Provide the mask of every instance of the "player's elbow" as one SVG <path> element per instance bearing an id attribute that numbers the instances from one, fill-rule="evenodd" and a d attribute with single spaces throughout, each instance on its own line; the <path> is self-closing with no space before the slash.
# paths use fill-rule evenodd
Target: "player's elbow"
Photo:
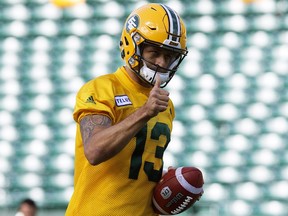
<path id="1" fill-rule="evenodd" d="M 84 150 L 85 156 L 87 160 L 90 164 L 94 166 L 98 165 L 103 162 L 103 157 L 102 159 L 101 153 L 96 151 L 92 152 L 88 150 Z"/>
<path id="2" fill-rule="evenodd" d="M 95 166 L 101 164 L 99 163 L 102 163 L 97 160 L 93 158 L 86 157 L 90 165 Z"/>
<path id="3" fill-rule="evenodd" d="M 103 145 L 98 143 L 98 145 L 93 145 L 95 146 L 89 145 L 84 146 L 84 153 L 86 158 L 90 164 L 94 166 L 99 165 L 99 164 L 108 160 L 113 157 L 120 152 L 122 148 L 108 148 L 107 145 Z M 104 146 L 106 147 L 103 147 Z"/>

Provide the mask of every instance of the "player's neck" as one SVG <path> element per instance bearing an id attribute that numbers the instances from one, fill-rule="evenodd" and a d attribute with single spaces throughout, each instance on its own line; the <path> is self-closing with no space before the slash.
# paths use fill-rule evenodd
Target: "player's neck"
<path id="1" fill-rule="evenodd" d="M 131 79 L 144 87 L 149 88 L 151 88 L 151 85 L 150 85 L 144 81 L 140 78 L 139 79 L 138 75 L 127 66 L 124 66 L 126 71 L 127 71 L 128 75 L 132 78 Z"/>

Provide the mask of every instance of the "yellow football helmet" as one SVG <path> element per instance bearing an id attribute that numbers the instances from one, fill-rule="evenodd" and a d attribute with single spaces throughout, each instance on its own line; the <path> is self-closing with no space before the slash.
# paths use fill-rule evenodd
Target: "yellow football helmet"
<path id="1" fill-rule="evenodd" d="M 139 8 L 133 11 L 128 17 L 123 28 L 120 43 L 121 57 L 130 68 L 143 80 L 154 86 L 156 73 L 159 73 L 161 80 L 161 88 L 167 85 L 174 75 L 183 59 L 188 53 L 186 45 L 186 28 L 182 20 L 176 12 L 169 7 L 163 4 L 151 3 Z M 146 61 L 142 56 L 143 46 L 145 44 L 159 47 L 170 50 L 178 55 L 168 68 L 162 68 L 158 65 L 154 65 L 156 70 L 147 67 Z M 159 71 L 167 71 L 164 73 Z"/>

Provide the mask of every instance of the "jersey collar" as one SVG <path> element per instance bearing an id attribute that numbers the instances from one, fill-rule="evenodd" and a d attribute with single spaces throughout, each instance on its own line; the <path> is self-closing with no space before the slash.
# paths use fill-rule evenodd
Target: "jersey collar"
<path id="1" fill-rule="evenodd" d="M 144 94 L 149 95 L 150 91 L 151 91 L 152 87 L 148 88 L 141 85 L 132 79 L 129 75 L 124 66 L 123 66 L 119 68 L 118 69 L 115 74 L 123 83 L 126 87 L 135 91 L 140 92 Z"/>

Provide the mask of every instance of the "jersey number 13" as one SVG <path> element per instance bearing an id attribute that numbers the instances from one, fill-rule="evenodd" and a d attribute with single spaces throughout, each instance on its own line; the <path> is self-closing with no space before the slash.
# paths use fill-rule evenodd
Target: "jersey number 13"
<path id="1" fill-rule="evenodd" d="M 169 142 L 170 142 L 170 130 L 167 124 L 157 122 L 153 128 L 152 129 L 150 138 L 153 140 L 159 140 L 160 136 L 162 135 L 166 137 L 166 142 L 164 146 L 165 147 L 157 146 L 156 145 L 155 157 L 156 159 L 160 159 L 162 164 L 160 170 L 155 170 L 154 167 L 154 163 L 146 161 L 144 163 L 144 171 L 148 177 L 149 181 L 157 182 L 161 179 L 162 175 L 163 167 L 163 158 L 164 152 L 167 147 Z M 136 146 L 131 158 L 131 162 L 130 166 L 129 177 L 131 179 L 138 179 L 138 176 L 141 168 L 142 162 L 142 156 L 144 152 L 147 136 L 147 124 L 135 135 L 136 141 Z"/>

